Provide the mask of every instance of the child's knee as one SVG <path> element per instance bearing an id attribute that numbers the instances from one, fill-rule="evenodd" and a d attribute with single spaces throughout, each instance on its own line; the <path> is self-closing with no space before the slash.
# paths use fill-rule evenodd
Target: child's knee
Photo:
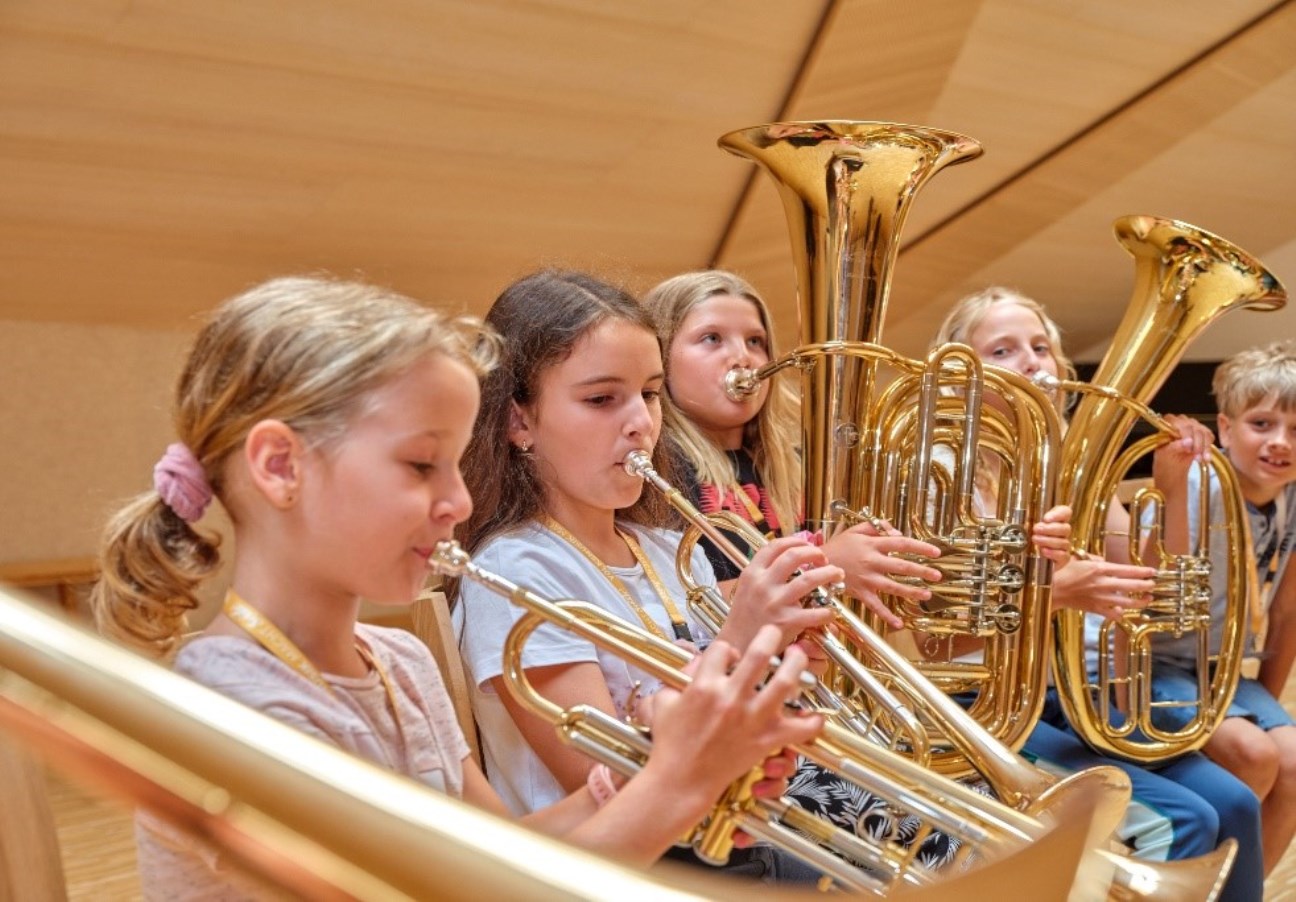
<path id="1" fill-rule="evenodd" d="M 1290 728 L 1285 728 L 1280 731 L 1274 731 L 1273 736 L 1277 759 L 1277 781 L 1289 792 L 1296 792 L 1296 729 Z"/>
<path id="2" fill-rule="evenodd" d="M 1271 785 L 1278 777 L 1282 757 L 1278 746 L 1262 733 L 1244 736 L 1232 743 L 1228 751 L 1228 767 L 1252 785 Z"/>

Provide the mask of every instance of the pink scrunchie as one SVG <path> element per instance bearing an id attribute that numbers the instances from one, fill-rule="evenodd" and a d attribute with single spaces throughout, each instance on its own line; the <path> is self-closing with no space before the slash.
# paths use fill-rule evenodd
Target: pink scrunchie
<path id="1" fill-rule="evenodd" d="M 187 522 L 199 521 L 212 499 L 213 493 L 203 468 L 188 447 L 182 443 L 173 443 L 167 447 L 166 451 L 153 469 L 154 487 L 162 499 L 179 517 Z"/>

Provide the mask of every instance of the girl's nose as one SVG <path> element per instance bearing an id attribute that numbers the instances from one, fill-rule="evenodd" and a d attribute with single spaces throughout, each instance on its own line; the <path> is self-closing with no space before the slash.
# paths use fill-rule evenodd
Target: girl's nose
<path id="1" fill-rule="evenodd" d="M 751 361 L 750 349 L 746 341 L 739 338 L 734 340 L 730 344 L 729 363 L 730 368 L 738 366 L 750 369 Z"/>
<path id="2" fill-rule="evenodd" d="M 462 478 L 462 474 L 456 471 L 453 479 L 445 492 L 434 500 L 431 513 L 433 519 L 448 517 L 455 525 L 466 521 L 473 511 L 473 505 L 471 497 Z"/>
<path id="3" fill-rule="evenodd" d="M 655 423 L 650 401 L 640 396 L 633 402 L 625 423 L 626 434 L 632 436 L 653 436 Z"/>

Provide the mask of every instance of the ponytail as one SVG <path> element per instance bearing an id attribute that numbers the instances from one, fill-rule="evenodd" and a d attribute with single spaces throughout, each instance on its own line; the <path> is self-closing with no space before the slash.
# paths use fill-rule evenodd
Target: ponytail
<path id="1" fill-rule="evenodd" d="M 188 628 L 187 613 L 198 606 L 197 586 L 219 566 L 219 536 L 200 533 L 173 511 L 154 491 L 137 496 L 111 519 L 105 531 L 100 558 L 100 578 L 91 591 L 90 602 L 100 633 L 158 658 L 171 657 Z"/>

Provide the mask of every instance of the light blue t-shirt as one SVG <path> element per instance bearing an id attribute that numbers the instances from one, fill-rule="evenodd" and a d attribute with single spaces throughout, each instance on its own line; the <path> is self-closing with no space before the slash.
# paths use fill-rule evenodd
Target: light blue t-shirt
<path id="1" fill-rule="evenodd" d="M 1267 606 L 1272 597 L 1272 591 L 1281 581 L 1296 542 L 1296 482 L 1284 487 L 1277 499 L 1261 510 L 1247 502 L 1246 506 L 1257 567 L 1257 586 L 1261 593 L 1261 601 Z M 1214 529 L 1208 538 L 1208 548 L 1211 565 L 1211 625 L 1209 646 L 1211 655 L 1217 654 L 1221 646 L 1227 600 L 1228 548 L 1223 530 Z M 1192 669 L 1196 663 L 1196 638 L 1191 634 L 1176 639 L 1172 637 L 1160 639 L 1154 644 L 1155 656 Z M 1195 547 L 1201 527 L 1197 505 L 1192 502 L 1200 488 L 1201 468 L 1195 463 L 1189 470 L 1187 487 L 1190 548 Z M 1222 525 L 1224 505 L 1220 486 L 1212 471 L 1210 478 L 1209 509 L 1212 524 Z"/>

